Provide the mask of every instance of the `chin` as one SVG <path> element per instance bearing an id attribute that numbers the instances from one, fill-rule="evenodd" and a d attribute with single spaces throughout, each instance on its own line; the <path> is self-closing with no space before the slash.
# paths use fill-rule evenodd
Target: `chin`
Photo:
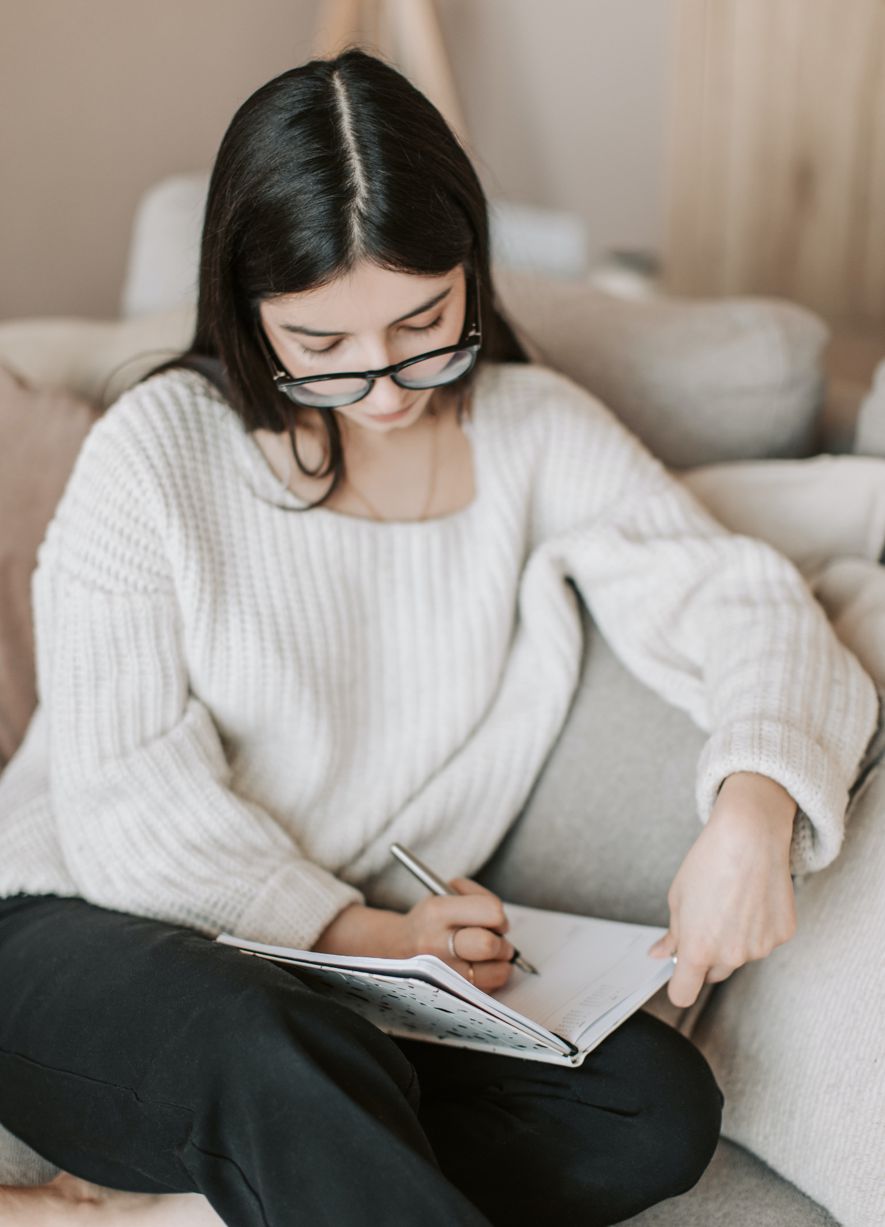
<path id="1" fill-rule="evenodd" d="M 413 414 L 416 408 L 424 409 L 429 403 L 430 398 L 428 397 L 423 399 L 419 398 L 404 407 L 399 418 L 387 422 L 379 420 L 372 414 L 367 411 L 360 419 L 363 424 L 367 418 L 372 417 L 376 426 L 383 427 L 396 427 L 409 421 Z"/>

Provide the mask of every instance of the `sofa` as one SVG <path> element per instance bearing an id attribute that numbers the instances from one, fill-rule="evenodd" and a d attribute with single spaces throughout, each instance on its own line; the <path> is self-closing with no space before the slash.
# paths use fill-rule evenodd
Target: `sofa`
<path id="1" fill-rule="evenodd" d="M 534 359 L 557 368 L 601 397 L 728 528 L 767 540 L 794 561 L 840 637 L 885 691 L 885 372 L 861 408 L 856 437 L 827 435 L 822 357 L 829 333 L 819 317 L 787 301 L 757 298 L 715 300 L 619 299 L 584 281 L 567 282 L 502 266 L 494 269 L 499 301 Z M 834 862 L 795 880 L 798 928 L 792 940 L 716 985 L 706 985 L 692 1007 L 677 1008 L 662 989 L 643 1007 L 690 1036 L 710 1061 L 725 1096 L 722 1137 L 711 1164 L 694 1188 L 629 1220 L 644 1227 L 824 1227 L 880 1227 L 885 1218 L 885 1168 L 882 939 L 885 935 L 885 731 L 879 726 L 850 789 L 845 842 Z M 507 900 L 666 927 L 669 882 L 700 830 L 693 797 L 694 768 L 706 736 L 682 711 L 667 704 L 613 654 L 574 590 L 584 620 L 585 648 L 580 682 L 568 718 L 520 815 L 477 878 Z M 143 371 L 188 344 L 195 314 L 187 275 L 167 300 L 155 286 L 147 310 L 109 321 L 53 317 L 0 322 L 0 771 L 21 741 L 35 702 L 28 582 L 39 543 L 83 438 L 100 413 Z M 0 1126 L 0 1184 L 41 1184 L 60 1169 Z M 138 268 L 153 267 L 141 251 Z"/>

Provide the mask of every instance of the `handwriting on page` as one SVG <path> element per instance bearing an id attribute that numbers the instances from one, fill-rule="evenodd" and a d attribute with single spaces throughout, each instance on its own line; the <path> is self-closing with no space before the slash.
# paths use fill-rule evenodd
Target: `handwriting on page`
<path id="1" fill-rule="evenodd" d="M 626 998 L 631 996 L 643 980 L 661 969 L 646 953 L 649 945 L 666 931 L 660 928 L 525 908 L 515 904 L 506 904 L 511 923 L 507 937 L 542 969 L 540 977 L 515 972 L 511 982 L 494 995 L 505 1005 L 543 1025 L 553 1033 L 580 1047 L 589 1028 Z"/>
<path id="2" fill-rule="evenodd" d="M 565 1013 L 560 1016 L 557 1023 L 561 1034 L 570 1035 L 581 1031 L 587 1024 L 588 1016 L 603 1014 L 623 999 L 622 986 L 617 983 L 607 983 L 603 981 L 594 985 L 592 991 L 584 995 Z"/>

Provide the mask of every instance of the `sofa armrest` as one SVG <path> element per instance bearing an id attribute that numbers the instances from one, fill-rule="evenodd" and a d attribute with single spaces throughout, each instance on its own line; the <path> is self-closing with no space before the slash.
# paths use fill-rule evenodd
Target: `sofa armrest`
<path id="1" fill-rule="evenodd" d="M 181 307 L 131 320 L 94 320 L 77 317 L 27 318 L 0 322 L 0 363 L 37 388 L 64 388 L 103 410 L 124 390 L 150 369 L 187 347 L 193 334 L 196 310 L 191 305 Z"/>

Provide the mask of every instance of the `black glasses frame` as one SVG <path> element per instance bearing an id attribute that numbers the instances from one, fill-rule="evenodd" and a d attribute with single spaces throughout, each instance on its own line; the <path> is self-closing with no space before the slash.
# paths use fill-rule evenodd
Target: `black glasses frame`
<path id="1" fill-rule="evenodd" d="M 465 324 L 458 342 L 452 345 L 431 350 L 380 369 L 356 372 L 335 372 L 295 378 L 283 368 L 266 334 L 259 318 L 257 324 L 259 337 L 271 362 L 274 383 L 278 390 L 294 402 L 308 407 L 323 408 L 310 402 L 299 401 L 289 391 L 303 384 L 346 378 L 362 378 L 368 382 L 365 391 L 340 407 L 356 403 L 370 393 L 376 379 L 390 375 L 398 386 L 414 390 L 410 385 L 401 382 L 397 377 L 398 373 L 409 366 L 432 357 L 469 349 L 473 352 L 472 362 L 455 378 L 460 378 L 472 369 L 482 345 L 482 337 L 479 284 L 475 272 L 469 275 L 470 304 L 465 315 Z M 447 383 L 454 383 L 454 379 L 427 386 L 443 386 Z"/>

